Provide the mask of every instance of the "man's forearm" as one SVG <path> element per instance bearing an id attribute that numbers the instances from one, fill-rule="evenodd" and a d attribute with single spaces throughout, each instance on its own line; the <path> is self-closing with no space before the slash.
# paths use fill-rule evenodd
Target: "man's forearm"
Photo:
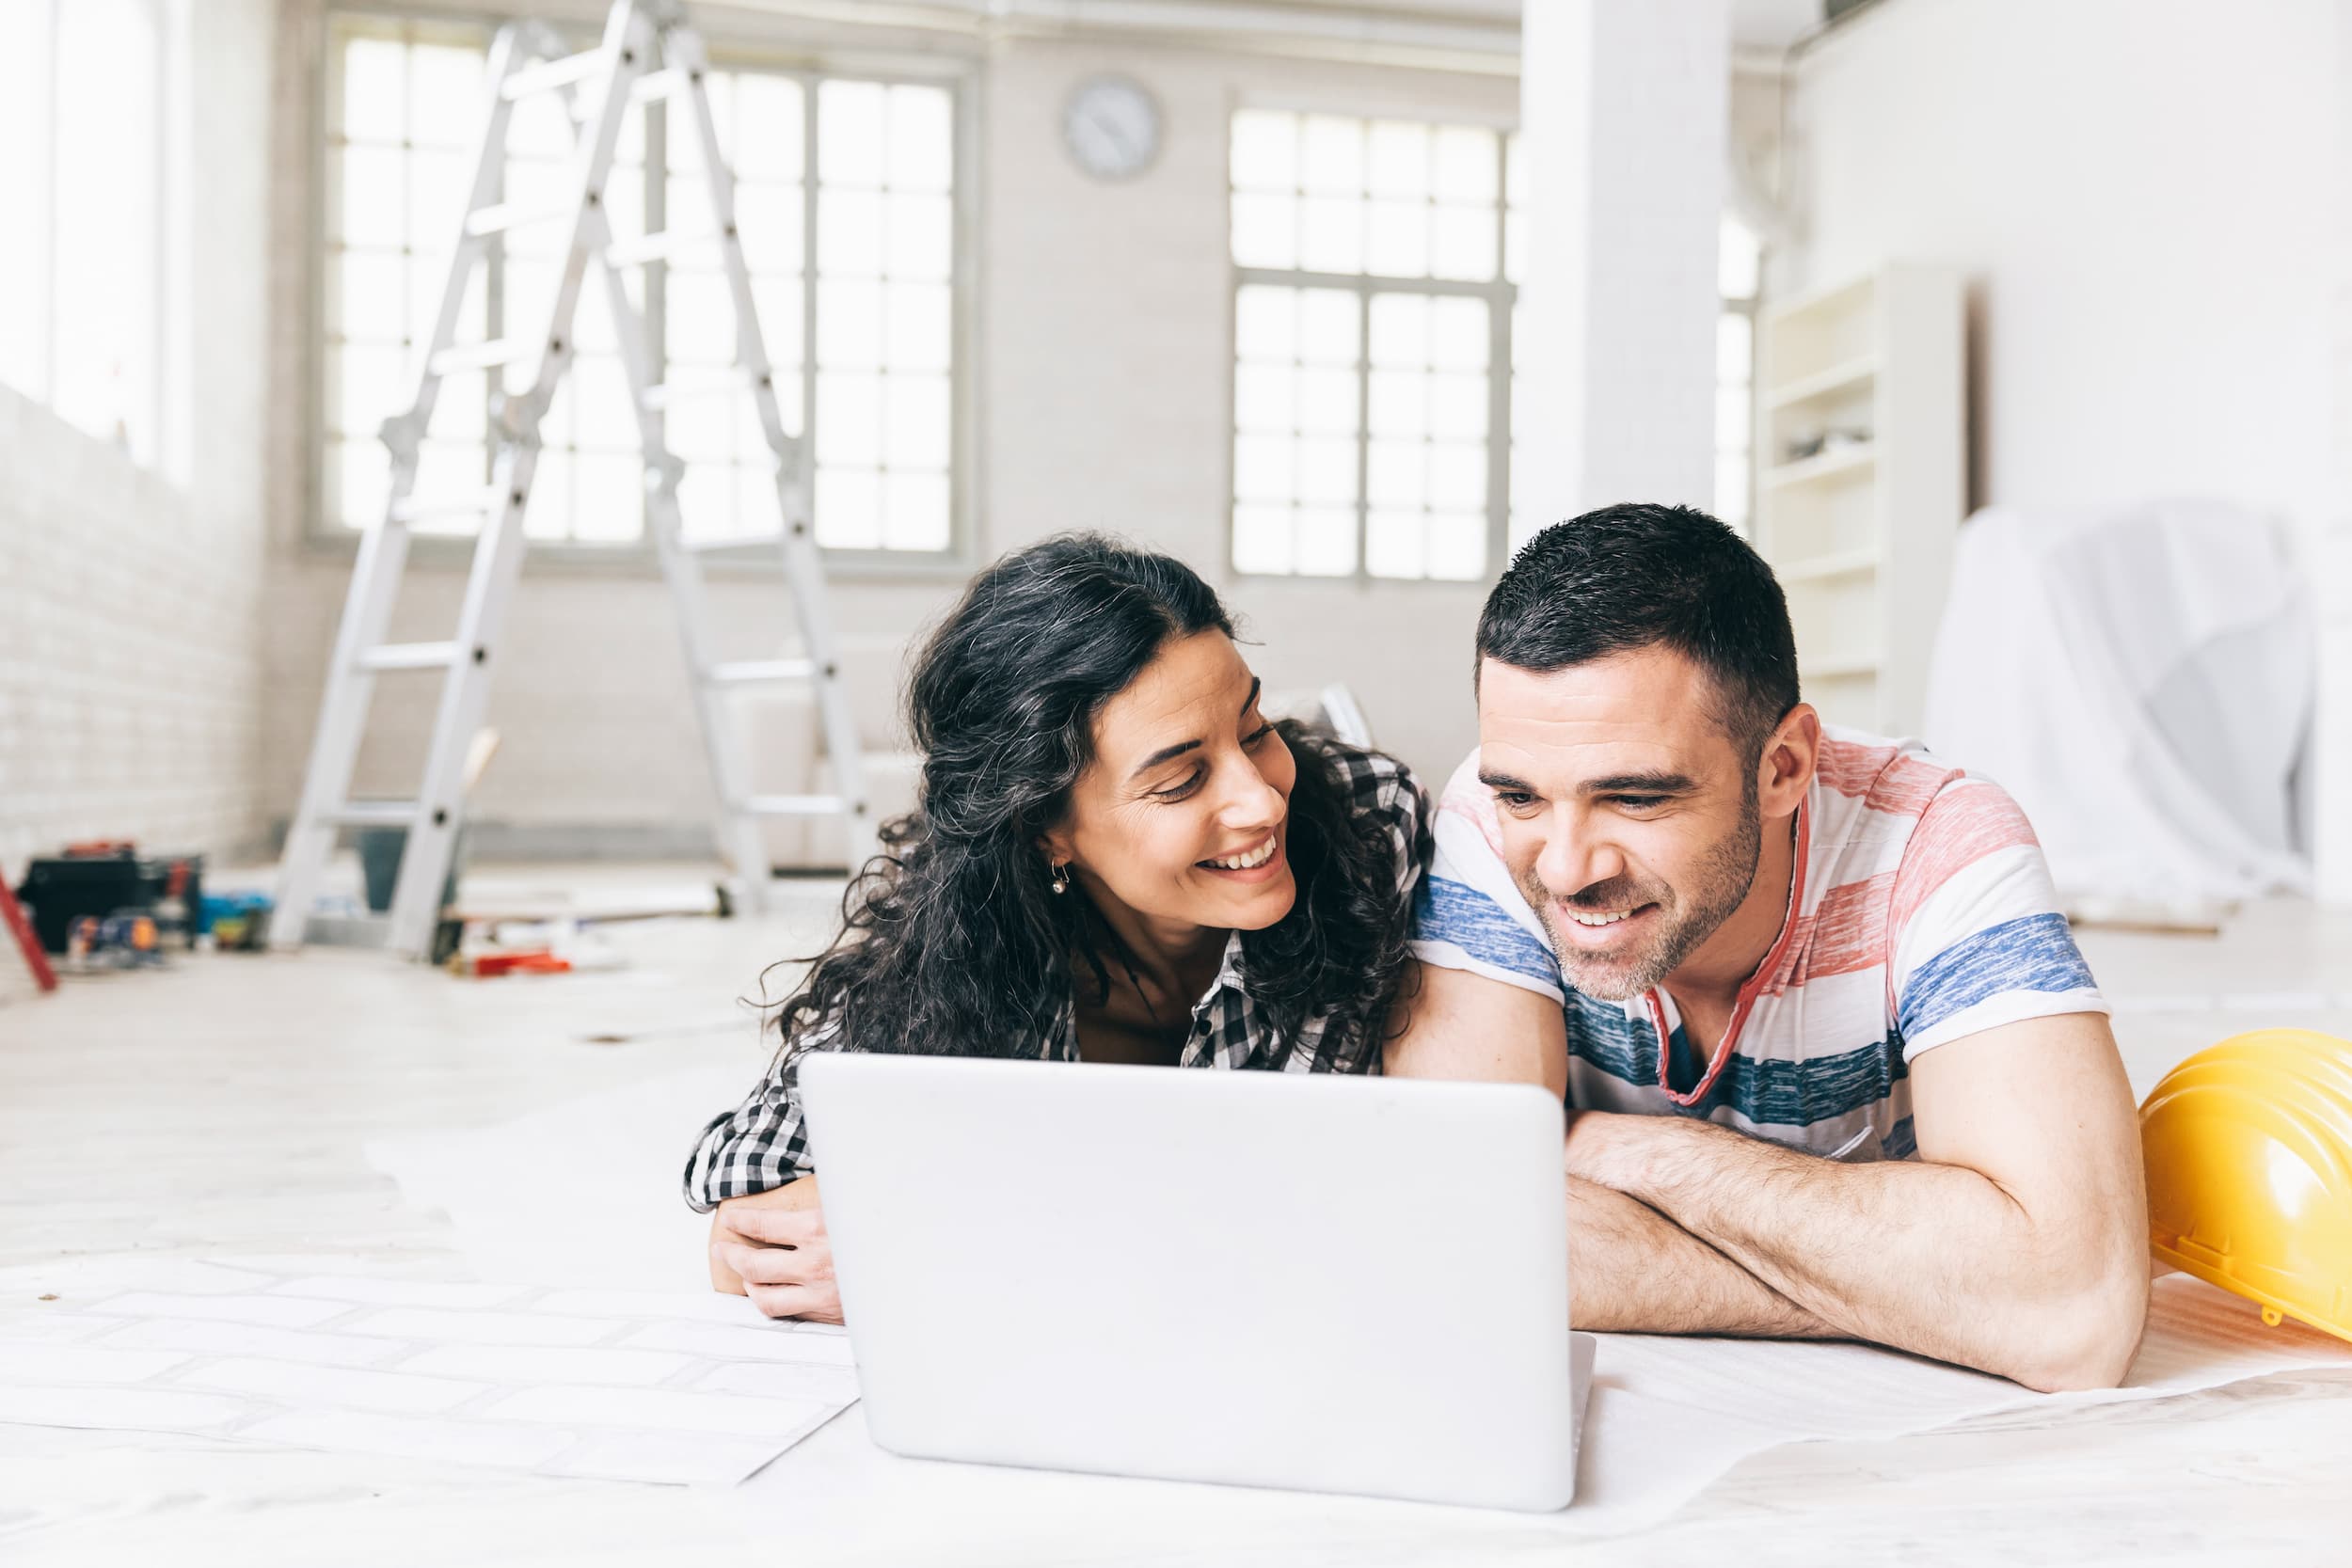
<path id="1" fill-rule="evenodd" d="M 1772 1145 L 1708 1123 L 1668 1117 L 1605 1117 L 1570 1135 L 1570 1169 L 1647 1204 L 1838 1335 L 1879 1342 L 2000 1373 L 2038 1386 L 2075 1383 L 2079 1375 L 2046 1344 L 2047 1309 L 2081 1288 L 2081 1259 L 2066 1259 L 2055 1238 L 2038 1234 L 2029 1215 L 1999 1186 L 1974 1169 L 1913 1162 L 1847 1164 Z"/>
<path id="2" fill-rule="evenodd" d="M 1786 1338 L 1836 1338 L 1839 1333 L 1767 1285 L 1729 1258 L 1646 1205 L 1622 1193 L 1570 1176 L 1567 1180 L 1573 1325 L 1586 1331 L 1698 1334 Z"/>

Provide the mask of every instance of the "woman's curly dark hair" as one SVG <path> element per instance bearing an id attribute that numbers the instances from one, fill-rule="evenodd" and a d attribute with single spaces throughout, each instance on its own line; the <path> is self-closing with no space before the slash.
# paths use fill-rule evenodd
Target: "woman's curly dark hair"
<path id="1" fill-rule="evenodd" d="M 777 1012 L 784 1059 L 821 1044 L 875 1052 L 977 1056 L 1026 1055 L 1053 1034 L 1073 990 L 1073 955 L 1106 997 L 1111 980 L 1101 943 L 1110 936 L 1081 891 L 1056 896 L 1038 840 L 1065 816 L 1073 788 L 1092 760 L 1092 723 L 1107 701 L 1129 686 L 1168 641 L 1212 629 L 1232 635 L 1232 622 L 1214 591 L 1184 562 L 1094 534 L 1067 534 L 1009 554 L 979 575 L 922 651 L 909 686 L 909 726 L 923 756 L 919 809 L 882 827 L 883 854 L 868 863 L 844 898 L 844 929 Z M 1352 810 L 1346 780 L 1326 736 L 1287 720 L 1277 727 L 1298 761 L 1286 840 L 1298 895 L 1281 921 L 1244 935 L 1247 989 L 1286 1047 L 1317 1012 L 1332 1040 L 1381 1039 L 1407 959 L 1409 901 L 1400 895 L 1397 847 L 1389 828 Z"/>

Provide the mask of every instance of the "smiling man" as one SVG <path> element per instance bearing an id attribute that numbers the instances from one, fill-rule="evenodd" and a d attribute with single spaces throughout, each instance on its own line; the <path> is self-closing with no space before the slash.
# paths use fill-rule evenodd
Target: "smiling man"
<path id="1" fill-rule="evenodd" d="M 1689 509 L 1627 504 L 1549 528 L 1521 551 L 1486 601 L 1477 638 L 1478 750 L 1446 787 L 1415 932 L 1422 982 L 1406 1031 L 1386 1050 L 1390 1074 L 1535 1082 L 1564 1095 L 1577 1326 L 1588 1329 L 1865 1338 L 1974 1367 L 2042 1389 L 2114 1386 L 2128 1368 L 2144 1323 L 2149 1275 L 2137 1118 L 2100 994 L 2070 935 L 2031 829 L 2006 793 L 1903 742 L 1826 729 L 1801 695 L 1787 603 L 1767 564 L 1723 524 Z"/>

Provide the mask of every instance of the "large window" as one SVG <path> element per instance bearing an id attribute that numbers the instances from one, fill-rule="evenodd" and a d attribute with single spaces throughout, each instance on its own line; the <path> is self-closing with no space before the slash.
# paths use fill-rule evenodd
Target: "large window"
<path id="1" fill-rule="evenodd" d="M 0 208 L 8 237 L 0 242 L 0 378 L 95 436 L 119 443 L 140 462 L 153 462 L 160 442 L 163 271 L 163 101 L 165 33 L 159 0 L 0 0 Z"/>
<path id="2" fill-rule="evenodd" d="M 738 221 L 785 426 L 814 438 L 816 530 L 820 544 L 847 551 L 941 552 L 951 546 L 957 436 L 953 94 L 943 86 L 739 68 L 707 75 L 722 151 L 737 178 Z M 345 528 L 366 528 L 382 514 L 389 477 L 378 425 L 410 399 L 462 207 L 482 103 L 487 27 L 339 18 L 329 88 L 323 474 L 326 515 Z M 665 436 L 686 467 L 679 501 L 690 538 L 771 535 L 780 521 L 771 465 L 751 396 L 737 378 L 734 313 L 714 246 L 624 274 L 653 338 L 654 377 L 670 388 Z M 542 428 L 545 448 L 525 524 L 534 539 L 626 546 L 644 536 L 637 431 L 599 279 L 592 270 L 577 307 L 574 362 Z M 699 142 L 684 105 L 652 104 L 627 121 L 606 202 L 616 235 L 712 230 Z M 462 311 L 461 342 L 536 331 L 548 311 L 568 230 L 559 222 L 518 227 L 495 246 Z M 419 496 L 465 492 L 488 477 L 488 376 L 528 377 L 527 364 L 447 379 L 419 463 Z M 559 97 L 542 94 L 516 103 L 500 199 L 532 211 L 565 206 L 573 132 Z M 418 528 L 471 529 L 472 516 L 421 517 Z"/>
<path id="3" fill-rule="evenodd" d="M 1232 565 L 1244 573 L 1471 579 L 1483 576 L 1502 536 L 1506 482 L 1490 433 L 1507 418 L 1511 280 L 1505 239 L 1506 136 L 1490 128 L 1244 109 L 1232 121 L 1232 252 L 1236 268 Z"/>

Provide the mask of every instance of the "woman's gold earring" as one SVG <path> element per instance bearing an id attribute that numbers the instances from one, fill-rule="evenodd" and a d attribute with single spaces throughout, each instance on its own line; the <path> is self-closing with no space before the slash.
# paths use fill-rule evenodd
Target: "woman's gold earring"
<path id="1" fill-rule="evenodd" d="M 1053 893 L 1059 895 L 1067 892 L 1070 880 L 1066 863 L 1055 863 L 1052 867 L 1050 885 Z"/>

